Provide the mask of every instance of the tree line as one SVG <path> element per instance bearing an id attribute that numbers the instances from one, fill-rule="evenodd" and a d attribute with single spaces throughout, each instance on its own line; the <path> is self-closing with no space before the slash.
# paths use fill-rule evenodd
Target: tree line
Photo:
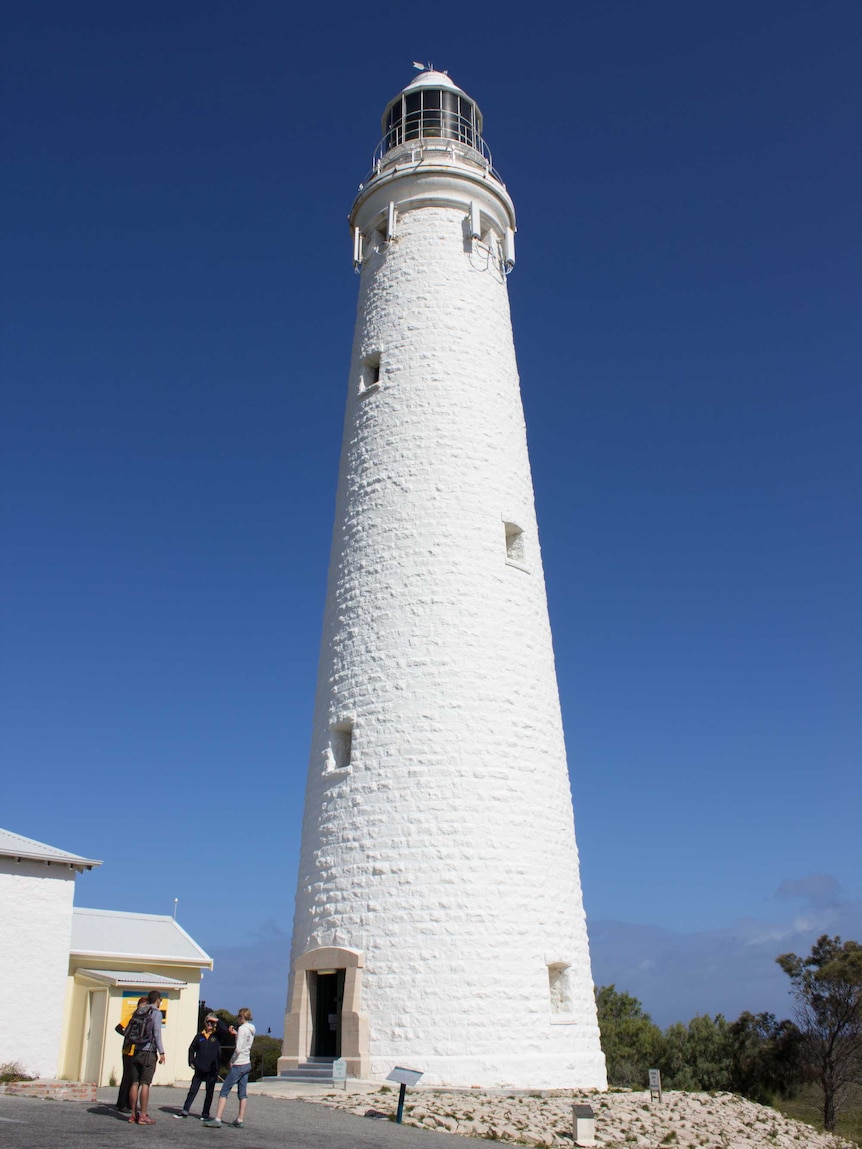
<path id="1" fill-rule="evenodd" d="M 804 1085 L 814 1081 L 822 1093 L 821 1114 L 825 1130 L 834 1131 L 837 1114 L 851 1086 L 862 1084 L 862 945 L 823 935 L 805 958 L 789 952 L 775 959 L 790 979 L 796 1018 L 779 1020 L 772 1013 L 743 1013 L 731 1023 L 722 1016 L 697 1015 L 686 1024 L 676 1023 L 661 1031 L 637 999 L 611 985 L 596 989 L 599 1024 L 610 1085 L 644 1088 L 650 1067 L 660 1069 L 664 1087 L 685 1090 L 719 1090 L 733 1092 L 763 1103 L 794 1095 Z"/>
<path id="2" fill-rule="evenodd" d="M 277 1060 L 281 1054 L 282 1044 L 281 1040 L 262 1034 L 256 1034 L 250 1052 L 251 1064 L 250 1081 L 256 1081 L 265 1076 L 277 1076 Z M 230 1058 L 234 1048 L 233 1044 L 224 1043 L 221 1050 L 220 1067 L 220 1075 L 225 1076 L 228 1070 Z M 215 1014 L 229 1026 L 239 1027 L 239 1017 L 226 1009 L 216 1009 Z M 203 1002 L 200 1011 L 199 1029 L 202 1024 L 203 1018 L 209 1011 Z"/>

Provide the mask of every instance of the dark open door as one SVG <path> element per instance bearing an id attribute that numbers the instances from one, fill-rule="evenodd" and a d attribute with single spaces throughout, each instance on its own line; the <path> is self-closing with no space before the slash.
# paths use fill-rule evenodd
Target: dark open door
<path id="1" fill-rule="evenodd" d="M 344 992 L 345 970 L 318 972 L 315 975 L 315 998 L 313 1035 L 311 1056 L 339 1058 L 341 1042 L 341 1012 Z"/>

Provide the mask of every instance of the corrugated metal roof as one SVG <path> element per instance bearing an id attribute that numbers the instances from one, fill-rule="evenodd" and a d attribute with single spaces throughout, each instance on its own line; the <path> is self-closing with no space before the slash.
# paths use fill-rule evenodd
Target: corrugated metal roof
<path id="1" fill-rule="evenodd" d="M 106 957 L 121 957 L 141 961 L 177 962 L 212 969 L 213 960 L 182 928 L 172 917 L 166 916 L 81 908 L 76 907 L 73 912 L 71 954 Z"/>
<path id="2" fill-rule="evenodd" d="M 85 969 L 81 968 L 76 971 L 76 975 L 84 975 L 91 979 L 108 983 L 117 987 L 128 986 L 144 989 L 185 988 L 188 983 L 181 980 L 142 971 L 122 971 Z"/>
<path id="3" fill-rule="evenodd" d="M 50 864 L 63 864 L 68 865 L 81 872 L 102 864 L 100 860 L 89 859 L 25 837 L 4 829 L 0 828 L 0 856 L 41 861 Z"/>

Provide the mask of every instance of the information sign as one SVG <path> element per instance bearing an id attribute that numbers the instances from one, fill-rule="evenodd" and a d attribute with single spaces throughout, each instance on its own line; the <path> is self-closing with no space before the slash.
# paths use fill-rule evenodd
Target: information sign
<path id="1" fill-rule="evenodd" d="M 424 1072 L 407 1068 L 395 1066 L 385 1079 L 400 1084 L 413 1086 L 418 1083 Z"/>
<path id="2" fill-rule="evenodd" d="M 662 1101 L 661 1082 L 661 1077 L 659 1069 L 649 1069 L 649 1080 L 650 1100 Z"/>
<path id="3" fill-rule="evenodd" d="M 423 1075 L 422 1071 L 397 1066 L 387 1075 L 386 1079 L 400 1084 L 399 1097 L 395 1123 L 402 1124 L 402 1119 L 407 1085 L 415 1086 Z"/>

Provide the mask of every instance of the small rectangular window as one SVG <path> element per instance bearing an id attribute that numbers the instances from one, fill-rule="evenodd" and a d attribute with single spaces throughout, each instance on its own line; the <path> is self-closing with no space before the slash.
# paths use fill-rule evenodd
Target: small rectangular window
<path id="1" fill-rule="evenodd" d="M 523 530 L 517 525 L 510 522 L 504 523 L 505 533 L 506 557 L 507 562 L 521 567 L 525 567 L 526 559 Z"/>
<path id="2" fill-rule="evenodd" d="M 361 364 L 358 392 L 362 395 L 380 386 L 381 368 L 380 353 L 375 353 L 364 358 Z"/>
<path id="3" fill-rule="evenodd" d="M 563 963 L 550 963 L 548 967 L 550 1002 L 550 1012 L 555 1015 L 564 1014 L 570 1014 L 572 1010 L 571 988 L 569 978 L 569 966 Z"/>
<path id="4" fill-rule="evenodd" d="M 325 754 L 326 764 L 326 772 L 347 770 L 351 766 L 353 751 L 353 724 L 350 720 L 331 724 L 329 743 Z"/>

